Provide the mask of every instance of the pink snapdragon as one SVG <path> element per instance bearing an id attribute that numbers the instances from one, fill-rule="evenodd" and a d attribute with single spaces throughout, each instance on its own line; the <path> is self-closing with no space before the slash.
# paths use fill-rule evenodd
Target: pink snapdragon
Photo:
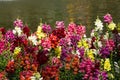
<path id="1" fill-rule="evenodd" d="M 23 23 L 22 20 L 18 19 L 17 18 L 14 22 L 14 26 L 17 27 L 23 28 L 21 27 L 23 27 Z"/>
<path id="2" fill-rule="evenodd" d="M 46 50 L 47 50 L 51 48 L 51 43 L 49 39 L 47 37 L 46 39 L 42 39 L 41 42 L 41 44 L 45 51 Z"/>
<path id="3" fill-rule="evenodd" d="M 77 35 L 78 33 L 81 37 L 82 36 L 85 34 L 86 30 L 85 26 L 81 25 L 78 25 L 76 28 Z"/>
<path id="4" fill-rule="evenodd" d="M 64 28 L 65 27 L 64 22 L 65 21 L 56 21 L 56 28 Z"/>
<path id="5" fill-rule="evenodd" d="M 110 51 L 112 51 L 115 45 L 113 40 L 111 39 L 110 39 L 106 41 L 106 46 L 108 46 Z"/>
<path id="6" fill-rule="evenodd" d="M 106 14 L 104 17 L 104 22 L 108 23 L 112 22 L 112 16 L 110 14 Z"/>
<path id="7" fill-rule="evenodd" d="M 74 23 L 70 23 L 68 26 L 68 33 L 75 33 L 76 31 L 76 24 Z"/>
<path id="8" fill-rule="evenodd" d="M 51 31 L 51 26 L 46 24 L 43 24 L 42 27 L 43 32 L 48 33 Z"/>

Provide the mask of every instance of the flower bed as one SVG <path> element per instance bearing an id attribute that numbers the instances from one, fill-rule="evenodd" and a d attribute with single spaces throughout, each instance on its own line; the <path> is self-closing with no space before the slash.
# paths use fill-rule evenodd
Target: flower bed
<path id="1" fill-rule="evenodd" d="M 88 37 L 87 38 L 85 34 L 86 32 L 85 26 L 81 25 L 78 25 L 72 22 L 66 27 L 65 26 L 63 21 L 57 21 L 56 23 L 56 27 L 53 31 L 50 25 L 41 23 L 38 27 L 36 32 L 32 33 L 29 28 L 28 26 L 24 25 L 22 21 L 18 19 L 14 21 L 14 26 L 15 26 L 13 30 L 7 30 L 7 32 L 4 28 L 0 28 L 0 80 L 119 80 L 120 78 L 120 35 L 119 30 L 120 32 L 120 26 L 119 24 L 117 25 L 114 23 L 110 14 L 106 14 L 104 17 L 104 24 L 98 17 L 95 22 L 95 28 L 91 31 L 90 35 L 92 36 Z"/>

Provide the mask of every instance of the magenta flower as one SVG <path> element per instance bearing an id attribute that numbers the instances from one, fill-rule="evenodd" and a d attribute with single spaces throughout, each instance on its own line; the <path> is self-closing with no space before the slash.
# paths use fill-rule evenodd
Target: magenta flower
<path id="1" fill-rule="evenodd" d="M 108 80 L 108 77 L 107 72 L 104 71 L 100 74 L 102 75 L 102 79 L 104 80 Z"/>
<path id="2" fill-rule="evenodd" d="M 106 46 L 108 46 L 110 51 L 112 51 L 115 45 L 113 40 L 111 39 L 107 41 L 106 42 Z"/>
<path id="3" fill-rule="evenodd" d="M 8 41 L 12 41 L 16 38 L 15 37 L 14 33 L 10 30 L 8 30 L 5 35 L 5 39 Z"/>
<path id="4" fill-rule="evenodd" d="M 76 24 L 74 23 L 70 23 L 68 26 L 68 33 L 75 33 L 76 29 Z"/>
<path id="5" fill-rule="evenodd" d="M 110 14 L 106 14 L 104 17 L 104 22 L 108 23 L 112 22 L 112 16 Z"/>
<path id="6" fill-rule="evenodd" d="M 68 47 L 66 46 L 70 45 L 70 39 L 68 38 L 61 38 L 59 42 L 59 45 L 64 47 Z"/>
<path id="7" fill-rule="evenodd" d="M 108 57 L 110 54 L 109 47 L 107 46 L 103 47 L 102 47 L 100 51 L 101 56 L 104 58 Z"/>
<path id="8" fill-rule="evenodd" d="M 23 23 L 22 20 L 18 19 L 14 21 L 14 26 L 17 27 L 15 26 L 22 28 L 23 27 Z"/>
<path id="9" fill-rule="evenodd" d="M 98 61 L 92 62 L 90 59 L 84 58 L 80 64 L 79 69 L 80 67 L 80 72 L 84 74 L 83 76 L 83 80 L 98 80 L 100 72 L 99 73 L 100 69 L 99 71 L 100 66 L 100 62 Z"/>
<path id="10" fill-rule="evenodd" d="M 64 28 L 65 26 L 64 25 L 64 21 L 56 21 L 56 28 Z"/>
<path id="11" fill-rule="evenodd" d="M 86 30 L 85 26 L 80 25 L 79 24 L 76 28 L 77 35 L 78 33 L 81 37 L 85 34 Z"/>
<path id="12" fill-rule="evenodd" d="M 46 24 L 43 24 L 42 27 L 43 32 L 48 33 L 51 31 L 51 26 Z"/>
<path id="13" fill-rule="evenodd" d="M 72 46 L 76 49 L 77 48 L 77 44 L 80 39 L 81 39 L 79 35 L 71 35 L 70 39 L 71 41 L 71 46 Z"/>
<path id="14" fill-rule="evenodd" d="M 51 48 L 51 43 L 49 39 L 47 37 L 46 39 L 42 39 L 41 42 L 41 44 L 44 50 L 47 50 Z"/>

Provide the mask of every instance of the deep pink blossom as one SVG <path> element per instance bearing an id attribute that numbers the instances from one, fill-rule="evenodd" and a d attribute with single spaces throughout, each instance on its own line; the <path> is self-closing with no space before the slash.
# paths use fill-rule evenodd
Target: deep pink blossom
<path id="1" fill-rule="evenodd" d="M 50 33 L 51 29 L 51 26 L 46 24 L 43 24 L 42 27 L 43 32 L 48 33 Z"/>
<path id="2" fill-rule="evenodd" d="M 8 30 L 5 35 L 5 39 L 8 41 L 13 41 L 15 38 L 15 36 L 12 30 Z"/>
<path id="3" fill-rule="evenodd" d="M 42 39 L 41 42 L 41 44 L 44 50 L 47 50 L 51 48 L 51 43 L 49 39 L 47 37 L 46 39 Z"/>
<path id="4" fill-rule="evenodd" d="M 93 62 L 89 59 L 85 59 L 87 58 L 83 59 L 81 63 L 80 64 L 79 69 L 80 67 L 80 72 L 84 74 L 83 76 L 83 80 L 98 80 L 99 78 L 100 71 L 99 73 L 100 62 L 98 61 Z"/>
<path id="5" fill-rule="evenodd" d="M 110 55 L 110 51 L 108 46 L 104 46 L 106 47 L 102 47 L 100 50 L 100 53 L 103 58 L 105 58 L 109 56 Z"/>
<path id="6" fill-rule="evenodd" d="M 106 14 L 104 17 L 104 22 L 108 23 L 112 22 L 112 16 L 110 14 Z"/>
<path id="7" fill-rule="evenodd" d="M 108 46 L 110 51 L 112 51 L 115 45 L 113 40 L 111 39 L 106 41 L 106 46 Z"/>
<path id="8" fill-rule="evenodd" d="M 15 26 L 22 28 L 23 28 L 23 23 L 21 19 L 16 19 L 14 22 L 14 26 L 17 27 Z"/>
<path id="9" fill-rule="evenodd" d="M 70 23 L 68 26 L 68 32 L 71 33 L 75 33 L 76 31 L 76 24 L 74 23 Z"/>
<path id="10" fill-rule="evenodd" d="M 78 33 L 81 37 L 85 34 L 86 30 L 85 26 L 81 25 L 78 25 L 76 28 L 77 35 Z"/>

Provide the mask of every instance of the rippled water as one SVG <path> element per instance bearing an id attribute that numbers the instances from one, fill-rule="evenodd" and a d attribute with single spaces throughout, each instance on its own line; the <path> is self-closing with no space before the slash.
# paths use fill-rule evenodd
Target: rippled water
<path id="1" fill-rule="evenodd" d="M 107 13 L 113 14 L 112 15 L 115 23 L 116 22 L 120 22 L 120 0 L 0 0 L 0 26 L 4 26 L 4 27 L 8 28 L 8 29 L 13 27 L 12 24 L 13 21 L 18 17 L 22 19 L 25 23 L 29 25 L 32 30 L 34 31 L 39 23 L 41 17 L 43 19 L 43 23 L 44 22 L 50 23 L 54 28 L 55 24 L 54 26 L 56 20 L 63 20 L 67 24 L 71 21 L 73 21 L 77 23 L 78 24 L 82 24 L 86 26 L 88 30 L 88 31 L 94 27 L 94 25 L 93 25 L 96 18 L 96 16 L 100 16 L 101 20 L 103 16 L 103 15 Z"/>

